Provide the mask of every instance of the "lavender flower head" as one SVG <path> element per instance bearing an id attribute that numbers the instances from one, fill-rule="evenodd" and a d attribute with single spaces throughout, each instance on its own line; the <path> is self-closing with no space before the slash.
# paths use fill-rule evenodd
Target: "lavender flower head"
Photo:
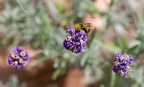
<path id="1" fill-rule="evenodd" d="M 68 28 L 67 33 L 70 35 L 64 40 L 63 44 L 66 49 L 71 51 L 75 53 L 79 53 L 83 52 L 86 47 L 87 37 L 87 35 L 84 30 L 82 30 L 79 32 L 75 31 L 74 27 L 73 27 L 69 29 Z"/>
<path id="2" fill-rule="evenodd" d="M 9 55 L 8 60 L 9 65 L 10 65 L 16 69 L 20 69 L 24 67 L 28 64 L 29 60 L 29 56 L 28 53 L 21 48 L 19 47 L 14 47 L 12 51 Z"/>
<path id="3" fill-rule="evenodd" d="M 125 77 L 128 76 L 131 71 L 133 71 L 131 67 L 130 68 L 130 64 L 134 63 L 134 60 L 132 56 L 121 53 L 119 53 L 115 55 L 114 61 L 114 65 L 112 69 L 116 74 L 120 74 L 120 75 Z"/>

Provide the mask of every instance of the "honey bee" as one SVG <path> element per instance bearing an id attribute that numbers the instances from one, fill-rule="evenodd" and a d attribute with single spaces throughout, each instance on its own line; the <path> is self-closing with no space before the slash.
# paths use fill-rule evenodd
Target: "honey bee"
<path id="1" fill-rule="evenodd" d="M 83 30 L 87 33 L 91 32 L 90 31 L 91 23 L 80 23 L 75 25 L 75 29 L 77 32 L 81 32 L 79 31 Z"/>

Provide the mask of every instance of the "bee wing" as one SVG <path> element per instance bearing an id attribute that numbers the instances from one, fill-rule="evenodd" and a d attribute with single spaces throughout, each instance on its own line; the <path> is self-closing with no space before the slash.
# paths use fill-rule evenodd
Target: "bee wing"
<path id="1" fill-rule="evenodd" d="M 92 23 L 85 23 L 88 27 L 92 27 L 91 24 Z"/>

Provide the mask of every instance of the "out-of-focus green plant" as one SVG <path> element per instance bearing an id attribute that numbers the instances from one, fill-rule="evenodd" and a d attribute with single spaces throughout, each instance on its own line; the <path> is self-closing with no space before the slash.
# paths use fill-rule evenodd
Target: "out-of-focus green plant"
<path id="1" fill-rule="evenodd" d="M 18 79 L 16 75 L 12 75 L 9 80 L 9 82 L 8 82 L 10 87 L 26 87 L 28 85 L 25 83 L 24 82 L 19 85 L 19 83 Z"/>
<path id="2" fill-rule="evenodd" d="M 27 87 L 27 84 L 24 82 L 20 84 L 19 83 L 18 79 L 16 75 L 11 75 L 11 77 L 10 77 L 8 82 L 5 84 L 1 82 L 0 83 L 0 87 Z"/>
<path id="3" fill-rule="evenodd" d="M 143 18 L 141 14 L 130 10 L 123 4 L 123 0 L 122 1 L 118 0 L 114 0 L 110 3 L 108 11 L 104 12 L 99 11 L 94 4 L 92 0 L 73 0 L 72 7 L 71 11 L 65 11 L 66 7 L 61 5 L 57 2 L 53 2 L 48 0 L 37 0 L 34 2 L 31 0 L 12 0 L 11 2 L 6 4 L 4 13 L 4 17 L 0 17 L 0 22 L 3 27 L 3 30 L 6 34 L 6 38 L 0 41 L 1 44 L 11 43 L 11 46 L 23 44 L 29 44 L 36 50 L 33 56 L 36 56 L 39 52 L 43 55 L 32 65 L 37 66 L 45 61 L 49 60 L 51 58 L 55 58 L 54 68 L 56 68 L 56 70 L 51 78 L 56 79 L 60 75 L 65 74 L 68 69 L 73 66 L 78 67 L 83 69 L 85 74 L 85 81 L 90 84 L 98 81 L 101 87 L 131 87 L 129 86 L 136 87 L 143 87 L 144 85 L 143 83 L 144 79 L 141 77 L 144 75 L 141 63 L 140 62 L 141 56 L 144 51 L 144 44 L 143 46 L 144 41 L 143 36 L 144 38 L 144 30 L 143 32 L 144 25 Z M 97 14 L 101 15 L 104 19 L 105 23 L 102 29 L 97 33 L 95 29 L 89 36 L 88 45 L 86 50 L 82 53 L 77 55 L 68 51 L 64 49 L 63 45 L 63 41 L 66 35 L 65 29 L 64 28 L 67 23 L 67 25 L 79 22 L 83 22 L 83 18 L 88 14 Z M 136 63 L 134 65 L 134 70 L 129 78 L 124 78 L 120 76 L 114 74 L 111 69 L 112 65 L 112 59 L 114 58 L 109 58 L 100 54 L 102 54 L 102 48 L 111 53 L 114 54 L 121 52 L 127 53 L 132 55 L 135 59 Z M 136 27 L 132 27 L 133 31 L 136 28 L 137 37 L 130 41 L 126 38 L 130 33 L 125 30 L 131 23 L 135 23 Z M 101 40 L 104 34 L 111 29 L 113 32 L 107 34 L 113 35 L 113 40 L 105 42 Z M 115 4 L 121 4 L 125 6 L 126 10 L 122 8 L 115 8 Z M 124 16 L 120 15 L 124 13 Z M 137 78 L 137 72 L 139 75 Z M 129 10 L 129 13 L 126 11 Z M 16 87 L 14 83 L 13 85 Z M 114 56 L 109 56 L 112 57 Z"/>

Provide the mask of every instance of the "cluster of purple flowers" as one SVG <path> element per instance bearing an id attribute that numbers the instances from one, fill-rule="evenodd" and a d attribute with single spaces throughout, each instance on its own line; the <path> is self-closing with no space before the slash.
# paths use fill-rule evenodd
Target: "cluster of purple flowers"
<path id="1" fill-rule="evenodd" d="M 27 65 L 29 61 L 29 57 L 28 53 L 21 48 L 19 47 L 14 47 L 12 51 L 9 55 L 8 60 L 9 65 L 10 65 L 16 69 L 20 69 L 24 67 L 26 66 L 24 65 Z"/>
<path id="2" fill-rule="evenodd" d="M 129 74 L 132 70 L 132 67 L 131 69 L 130 64 L 134 63 L 134 60 L 132 56 L 131 55 L 127 55 L 123 53 L 119 53 L 115 55 L 114 61 L 114 65 L 112 69 L 115 73 L 125 77 L 129 75 Z"/>
<path id="3" fill-rule="evenodd" d="M 79 53 L 83 52 L 86 47 L 87 38 L 87 33 L 83 30 L 82 30 L 79 32 L 76 31 L 74 27 L 71 27 L 71 28 L 67 30 L 67 32 L 69 35 L 63 42 L 64 47 L 68 50 L 72 51 L 74 53 Z M 129 74 L 132 70 L 132 67 L 131 69 L 130 64 L 134 63 L 134 60 L 132 56 L 131 55 L 127 55 L 123 53 L 119 53 L 115 55 L 114 61 L 114 65 L 112 69 L 115 73 L 125 77 L 129 75 Z M 14 47 L 12 51 L 9 55 L 8 60 L 9 66 L 10 64 L 13 68 L 17 69 L 20 69 L 26 66 L 28 63 L 30 59 L 28 53 L 24 50 L 22 48 L 15 46 L 17 47 Z"/>
<path id="4" fill-rule="evenodd" d="M 76 28 L 72 27 L 71 28 L 67 30 L 67 32 L 69 35 L 63 42 L 63 44 L 66 49 L 71 51 L 75 53 L 79 53 L 83 52 L 86 47 L 87 37 L 87 33 L 83 30 L 82 30 L 79 32 L 75 31 L 75 29 Z"/>

